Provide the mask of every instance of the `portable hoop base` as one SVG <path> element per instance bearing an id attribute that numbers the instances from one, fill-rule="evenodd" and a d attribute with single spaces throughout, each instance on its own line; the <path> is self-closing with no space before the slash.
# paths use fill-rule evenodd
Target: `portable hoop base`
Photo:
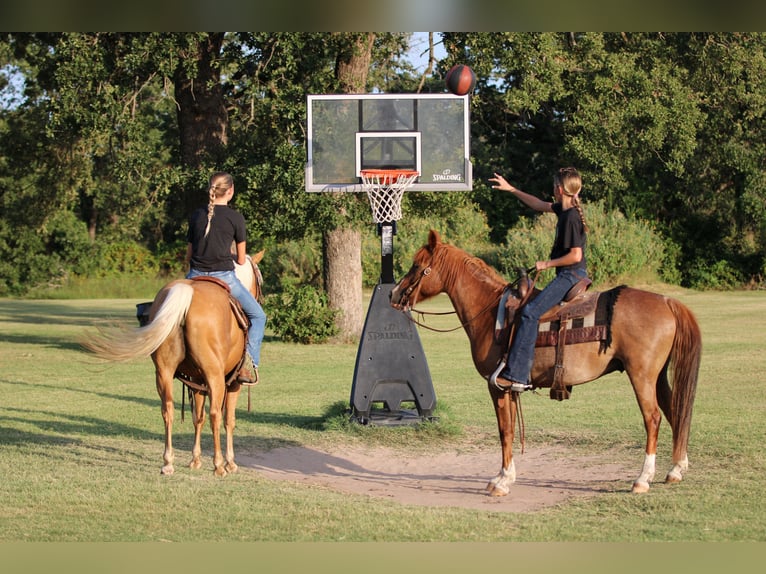
<path id="1" fill-rule="evenodd" d="M 436 400 L 429 370 L 415 324 L 410 320 L 408 315 L 391 307 L 390 296 L 395 284 L 377 284 L 373 293 L 358 350 L 351 394 L 351 411 L 352 419 L 362 424 L 381 425 L 409 425 L 434 420 L 432 414 L 436 406 Z"/>

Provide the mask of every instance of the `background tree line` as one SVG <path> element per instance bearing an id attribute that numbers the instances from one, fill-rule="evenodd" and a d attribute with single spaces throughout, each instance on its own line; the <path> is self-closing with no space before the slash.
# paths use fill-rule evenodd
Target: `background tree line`
<path id="1" fill-rule="evenodd" d="M 308 284 L 323 290 L 341 334 L 352 337 L 362 329 L 362 283 L 375 282 L 375 238 L 366 196 L 307 194 L 303 189 L 307 93 L 444 92 L 443 76 L 453 63 L 469 63 L 479 79 L 471 100 L 474 191 L 467 194 L 408 194 L 396 255 L 403 267 L 433 221 L 451 228 L 446 238 L 508 268 L 535 235 L 530 213 L 513 198 L 490 189 L 486 179 L 496 170 L 525 191 L 549 198 L 553 170 L 562 165 L 576 165 L 584 174 L 583 200 L 602 218 L 614 251 L 636 236 L 621 236 L 608 226 L 632 223 L 662 243 L 651 261 L 664 280 L 699 288 L 762 285 L 766 262 L 766 133 L 763 128 L 766 105 L 766 34 L 750 33 L 435 33 L 430 42 L 443 44 L 446 56 L 437 61 L 432 52 L 426 74 L 418 74 L 406 58 L 410 34 L 394 33 L 5 33 L 0 38 L 0 295 L 22 295 L 38 285 L 61 283 L 73 277 L 124 272 L 179 272 L 189 211 L 206 200 L 204 186 L 211 171 L 227 170 L 235 174 L 236 206 L 247 216 L 251 246 L 274 249 L 286 256 L 274 259 L 273 290 L 282 291 Z M 601 279 L 615 278 L 625 271 L 612 267 Z"/>

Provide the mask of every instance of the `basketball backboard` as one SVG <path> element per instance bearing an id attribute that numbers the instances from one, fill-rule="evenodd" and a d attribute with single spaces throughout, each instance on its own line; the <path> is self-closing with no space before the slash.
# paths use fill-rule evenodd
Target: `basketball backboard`
<path id="1" fill-rule="evenodd" d="M 420 174 L 407 191 L 470 191 L 472 187 L 472 167 L 470 161 L 469 97 L 449 94 L 339 94 L 335 95 L 309 95 L 307 103 L 307 158 L 305 184 L 307 192 L 364 192 L 359 172 L 366 169 L 402 169 L 415 170 Z"/>

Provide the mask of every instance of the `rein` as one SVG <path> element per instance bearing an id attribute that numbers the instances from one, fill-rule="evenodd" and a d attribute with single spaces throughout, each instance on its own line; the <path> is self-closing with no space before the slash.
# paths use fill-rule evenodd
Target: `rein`
<path id="1" fill-rule="evenodd" d="M 499 301 L 502 296 L 502 290 L 501 293 L 486 306 L 474 316 L 455 327 L 448 329 L 439 329 L 429 326 L 424 323 L 409 316 L 409 320 L 421 327 L 430 330 L 434 332 L 445 333 L 453 332 L 468 325 L 489 310 Z M 417 281 L 408 287 L 403 296 L 409 299 L 414 290 L 417 298 L 420 290 L 420 283 L 423 277 L 428 276 L 431 272 L 432 261 L 423 270 Z M 519 305 L 520 307 L 525 304 L 533 292 L 535 284 L 539 276 L 540 272 L 539 269 L 536 273 Z M 435 316 L 456 314 L 456 310 L 444 312 L 429 312 L 416 309 L 414 307 L 410 310 L 419 315 L 421 318 L 427 315 L 433 315 Z M 537 270 L 535 266 L 527 270 L 522 270 L 521 277 L 510 285 L 518 287 L 522 279 L 526 279 L 529 272 Z"/>
<path id="2" fill-rule="evenodd" d="M 502 295 L 502 292 L 498 297 L 494 299 L 485 307 L 475 315 L 469 319 L 461 323 L 456 327 L 448 329 L 438 329 L 427 325 L 409 316 L 410 321 L 424 328 L 434 332 L 447 333 L 455 331 L 468 325 L 490 309 L 497 303 Z M 431 312 L 423 311 L 412 308 L 411 311 L 416 313 L 423 318 L 426 315 L 447 315 L 456 314 L 456 311 L 440 312 Z"/>

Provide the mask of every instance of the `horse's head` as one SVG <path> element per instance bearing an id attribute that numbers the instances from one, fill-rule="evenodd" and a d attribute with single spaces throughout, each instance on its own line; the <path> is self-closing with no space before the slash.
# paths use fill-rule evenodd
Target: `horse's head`
<path id="1" fill-rule="evenodd" d="M 263 296 L 262 286 L 263 282 L 263 277 L 258 265 L 264 256 L 265 250 L 264 249 L 252 256 L 248 255 L 246 264 L 241 265 L 235 264 L 235 271 L 237 276 L 245 287 L 249 289 L 258 302 L 262 302 Z"/>
<path id="2" fill-rule="evenodd" d="M 438 294 L 443 290 L 443 283 L 438 277 L 438 272 L 434 273 L 434 257 L 438 249 L 442 244 L 438 233 L 434 230 L 430 230 L 428 243 L 418 250 L 414 258 L 412 266 L 404 277 L 396 284 L 391 293 L 391 305 L 397 309 L 408 310 L 420 301 L 425 300 Z"/>

